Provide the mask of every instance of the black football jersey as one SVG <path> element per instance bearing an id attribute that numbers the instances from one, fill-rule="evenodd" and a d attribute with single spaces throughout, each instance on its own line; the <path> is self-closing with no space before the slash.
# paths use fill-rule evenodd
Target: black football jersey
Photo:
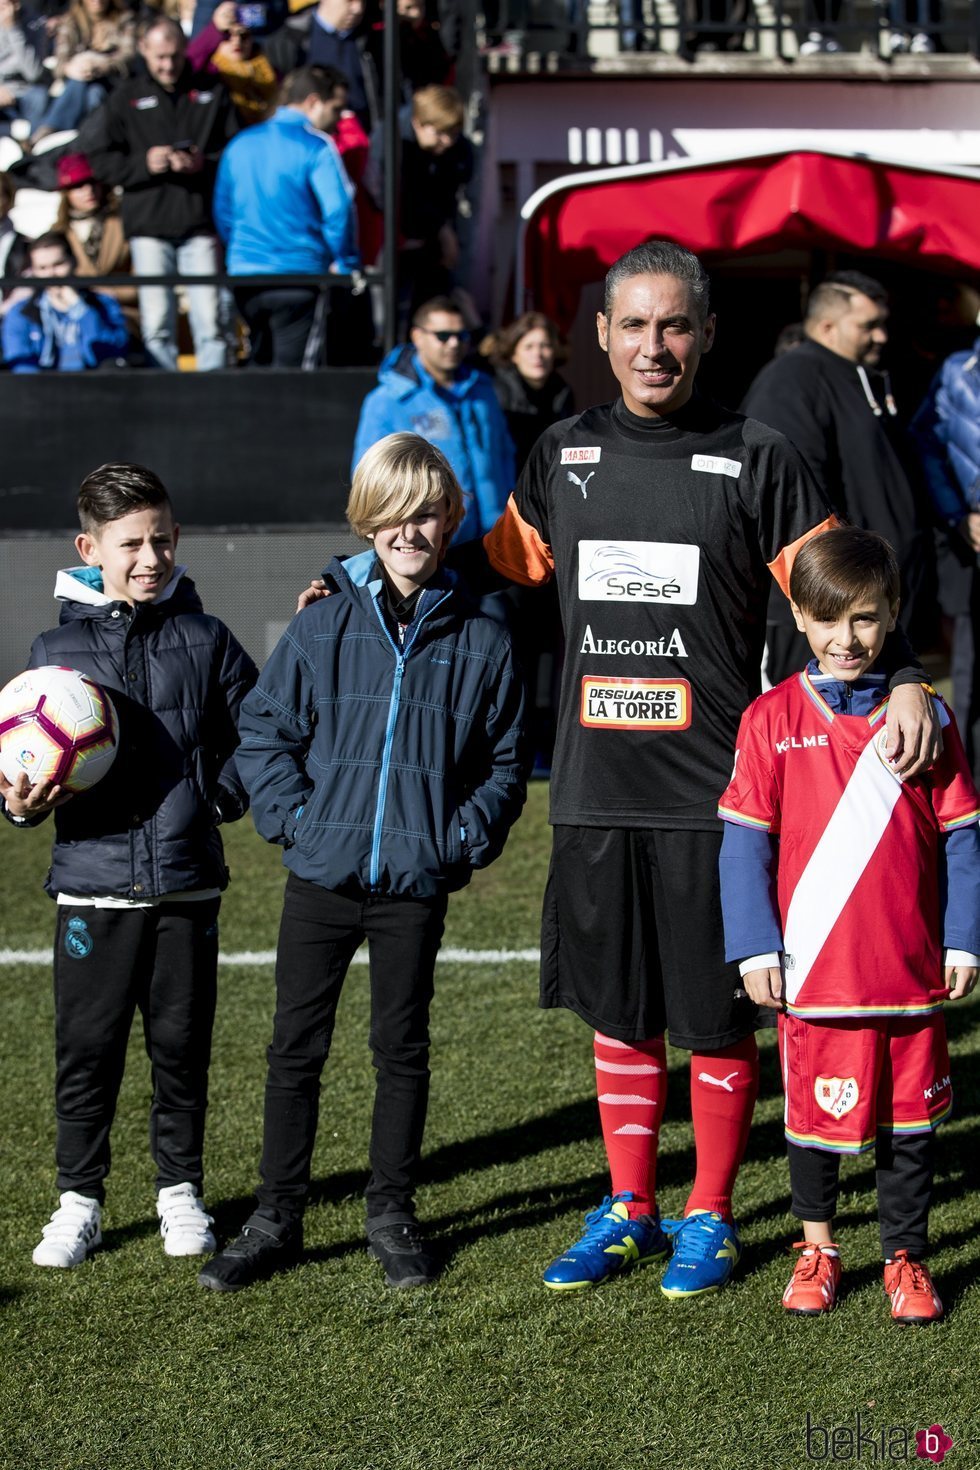
<path id="1" fill-rule="evenodd" d="M 552 824 L 715 830 L 717 799 L 729 781 L 740 714 L 759 691 L 767 599 L 774 574 L 784 585 L 798 544 L 831 523 L 827 506 L 796 450 L 776 432 L 697 395 L 671 419 L 640 419 L 620 401 L 588 410 L 547 430 L 535 445 L 503 518 L 484 541 L 493 567 L 516 580 L 533 583 L 556 577 L 567 640 L 551 795 Z"/>

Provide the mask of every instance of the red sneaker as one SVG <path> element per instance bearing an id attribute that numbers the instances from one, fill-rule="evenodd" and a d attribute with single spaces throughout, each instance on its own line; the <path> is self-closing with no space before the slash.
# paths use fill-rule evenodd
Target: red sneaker
<path id="1" fill-rule="evenodd" d="M 944 1310 L 927 1268 L 923 1263 L 909 1260 L 907 1250 L 898 1250 L 893 1259 L 886 1262 L 884 1270 L 884 1289 L 891 1302 L 891 1318 L 903 1325 L 926 1325 L 943 1319 Z"/>
<path id="2" fill-rule="evenodd" d="M 794 1243 L 794 1249 L 801 1252 L 782 1298 L 782 1304 L 789 1312 L 799 1315 L 821 1315 L 833 1309 L 842 1272 L 837 1246 L 833 1243 L 822 1245 L 803 1241 Z"/>

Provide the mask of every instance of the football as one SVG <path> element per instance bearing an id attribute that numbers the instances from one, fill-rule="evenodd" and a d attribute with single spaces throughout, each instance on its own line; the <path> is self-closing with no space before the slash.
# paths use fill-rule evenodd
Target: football
<path id="1" fill-rule="evenodd" d="M 115 758 L 119 725 L 111 700 L 96 682 L 74 670 L 50 665 L 25 671 L 0 689 L 0 770 L 11 783 L 24 771 L 32 786 L 42 780 L 49 780 L 76 794 L 91 787 L 105 775 Z"/>

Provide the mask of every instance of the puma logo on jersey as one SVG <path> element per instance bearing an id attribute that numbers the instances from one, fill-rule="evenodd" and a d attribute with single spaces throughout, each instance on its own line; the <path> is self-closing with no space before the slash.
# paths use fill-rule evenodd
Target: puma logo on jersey
<path id="1" fill-rule="evenodd" d="M 594 475 L 595 471 L 590 472 L 586 477 L 584 481 L 577 476 L 574 472 L 568 470 L 567 475 L 568 480 L 576 485 L 581 489 L 584 499 L 587 499 L 587 486 L 588 482 Z"/>
<path id="2" fill-rule="evenodd" d="M 731 1080 L 739 1075 L 737 1069 L 721 1080 L 703 1071 L 698 1074 L 698 1081 L 704 1082 L 710 1084 L 720 1087 L 733 1094 L 734 1089 L 731 1085 Z"/>

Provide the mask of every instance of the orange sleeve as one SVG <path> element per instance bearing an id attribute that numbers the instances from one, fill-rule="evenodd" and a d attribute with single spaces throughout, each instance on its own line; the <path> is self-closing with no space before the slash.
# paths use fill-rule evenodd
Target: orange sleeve
<path id="1" fill-rule="evenodd" d="M 498 573 L 521 585 L 539 586 L 550 580 L 554 573 L 554 558 L 550 547 L 533 527 L 522 518 L 512 493 L 503 512 L 484 539 L 484 547 L 491 565 Z"/>
<path id="2" fill-rule="evenodd" d="M 796 540 L 782 549 L 774 560 L 768 563 L 769 569 L 785 596 L 789 598 L 789 581 L 794 561 L 800 549 L 812 538 L 837 527 L 841 524 L 832 514 L 822 522 L 806 532 Z"/>

